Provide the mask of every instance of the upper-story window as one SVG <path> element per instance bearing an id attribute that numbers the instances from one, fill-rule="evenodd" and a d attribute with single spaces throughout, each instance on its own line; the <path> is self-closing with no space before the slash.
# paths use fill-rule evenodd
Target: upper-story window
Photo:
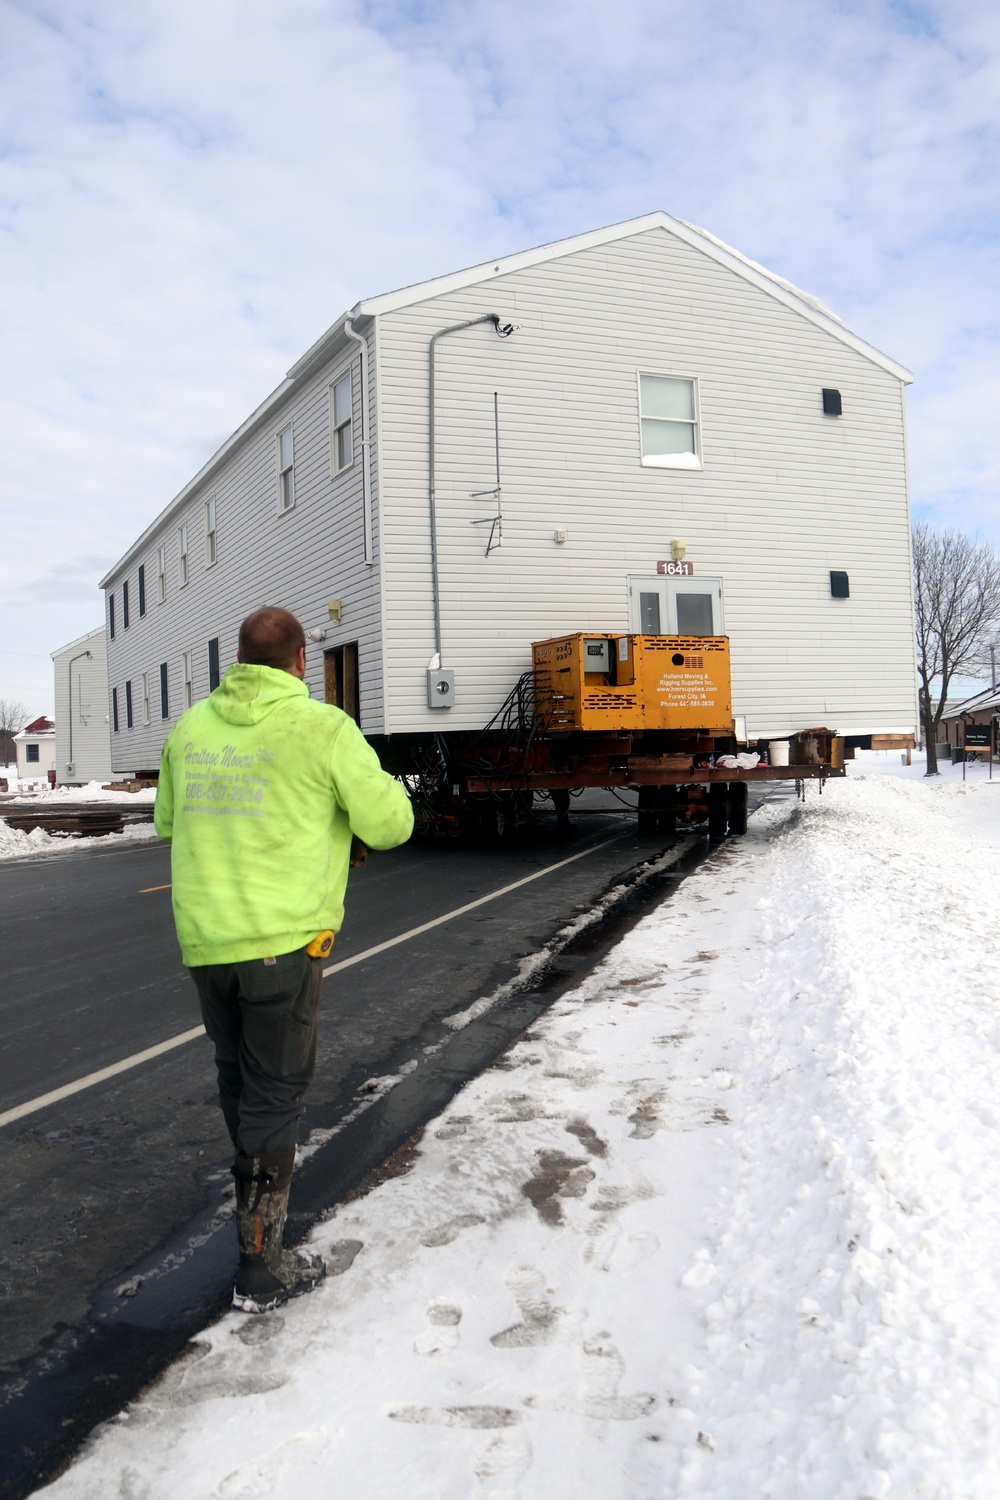
<path id="1" fill-rule="evenodd" d="M 188 562 L 188 528 L 185 524 L 178 527 L 178 573 L 179 587 L 187 586 L 189 573 Z"/>
<path id="2" fill-rule="evenodd" d="M 184 699 L 184 709 L 192 707 L 193 699 L 192 658 L 191 652 L 187 651 L 182 654 L 183 691 Z"/>
<path id="3" fill-rule="evenodd" d="M 702 469 L 696 383 L 693 379 L 639 373 L 639 397 L 642 465 L 669 468 Z"/>
<path id="4" fill-rule="evenodd" d="M 139 565 L 138 570 L 138 608 L 140 617 L 144 616 L 146 612 L 145 565 Z"/>
<path id="5" fill-rule="evenodd" d="M 216 510 L 216 499 L 214 495 L 205 502 L 205 558 L 206 568 L 215 564 L 217 557 Z"/>
<path id="6" fill-rule="evenodd" d="M 353 463 L 353 429 L 352 378 L 349 371 L 331 387 L 331 446 L 332 472 L 335 476 Z"/>
<path id="7" fill-rule="evenodd" d="M 108 616 L 109 636 L 112 641 L 115 637 L 115 597 L 113 592 L 109 592 L 108 597 Z"/>
<path id="8" fill-rule="evenodd" d="M 128 630 L 130 621 L 129 598 L 129 585 L 128 580 L 124 580 L 122 586 L 122 614 L 123 628 Z"/>
<path id="9" fill-rule="evenodd" d="M 292 425 L 290 424 L 277 435 L 276 444 L 276 451 L 278 478 L 278 509 L 281 513 L 292 508 L 295 503 L 293 434 Z"/>
<path id="10" fill-rule="evenodd" d="M 164 604 L 166 596 L 166 550 L 164 545 L 160 545 L 157 550 L 157 599 L 159 604 Z"/>
<path id="11" fill-rule="evenodd" d="M 150 722 L 150 705 L 149 676 L 148 672 L 143 672 L 141 678 L 142 723 L 147 726 Z"/>

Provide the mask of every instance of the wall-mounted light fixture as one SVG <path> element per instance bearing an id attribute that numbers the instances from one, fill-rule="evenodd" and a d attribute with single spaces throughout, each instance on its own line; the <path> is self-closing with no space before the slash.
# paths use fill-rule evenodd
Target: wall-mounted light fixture
<path id="1" fill-rule="evenodd" d="M 314 642 L 321 642 L 327 638 L 327 632 L 325 628 L 314 628 L 306 632 L 307 639 Z"/>
<path id="2" fill-rule="evenodd" d="M 673 539 L 670 544 L 672 561 L 684 561 L 686 554 L 686 541 L 679 539 Z"/>
<path id="3" fill-rule="evenodd" d="M 328 615 L 331 620 L 339 622 L 342 620 L 342 601 L 338 599 L 329 601 L 328 606 Z"/>
<path id="4" fill-rule="evenodd" d="M 568 534 L 565 527 L 557 527 L 553 533 L 553 539 L 556 544 L 564 544 L 567 542 Z"/>

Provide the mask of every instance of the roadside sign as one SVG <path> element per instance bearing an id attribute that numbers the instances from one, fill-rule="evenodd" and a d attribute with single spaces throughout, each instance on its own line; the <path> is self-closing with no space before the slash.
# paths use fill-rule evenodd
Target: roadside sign
<path id="1" fill-rule="evenodd" d="M 987 749 L 992 748 L 992 723 L 980 724 L 965 723 L 964 728 L 964 744 L 966 748 L 980 748 Z"/>

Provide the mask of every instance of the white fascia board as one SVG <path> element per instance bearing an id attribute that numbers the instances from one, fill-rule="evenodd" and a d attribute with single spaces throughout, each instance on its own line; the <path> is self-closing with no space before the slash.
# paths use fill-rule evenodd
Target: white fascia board
<path id="1" fill-rule="evenodd" d="M 49 653 L 50 659 L 54 661 L 79 647 L 83 648 L 97 636 L 103 636 L 105 632 L 105 627 L 101 625 L 96 627 L 79 638 Z"/>
<path id="2" fill-rule="evenodd" d="M 908 385 L 915 378 L 908 369 L 863 340 L 813 298 L 759 266 L 713 236 L 660 210 L 643 216 L 501 258 L 441 277 L 359 302 L 353 311 L 358 316 L 388 313 L 457 290 L 489 282 L 501 276 L 652 230 L 662 229 L 704 253 L 804 317 Z"/>

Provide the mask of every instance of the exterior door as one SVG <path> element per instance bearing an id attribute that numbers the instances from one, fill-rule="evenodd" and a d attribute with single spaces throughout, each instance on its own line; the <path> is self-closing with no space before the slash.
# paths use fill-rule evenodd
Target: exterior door
<path id="1" fill-rule="evenodd" d="M 721 635 L 725 633 L 722 585 L 722 579 L 689 576 L 678 578 L 654 577 L 633 577 L 629 579 L 630 630 L 634 633 L 673 635 Z"/>
<path id="2" fill-rule="evenodd" d="M 358 643 L 351 643 L 324 652 L 324 673 L 325 701 L 338 707 L 360 724 L 360 711 L 358 687 Z"/>

